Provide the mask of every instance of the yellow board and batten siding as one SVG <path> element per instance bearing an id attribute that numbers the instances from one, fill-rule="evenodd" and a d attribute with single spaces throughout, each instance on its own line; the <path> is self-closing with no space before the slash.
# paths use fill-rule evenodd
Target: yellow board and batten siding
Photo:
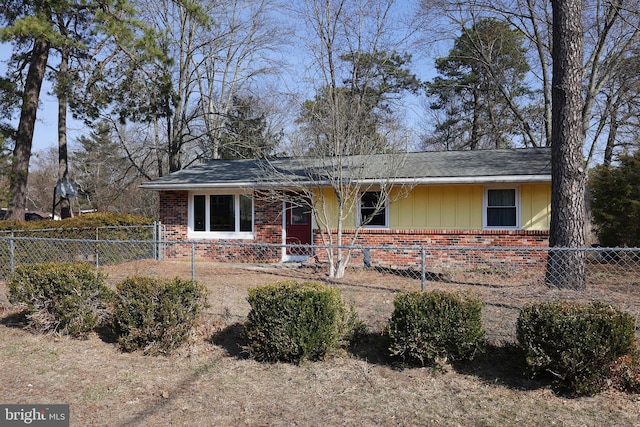
<path id="1" fill-rule="evenodd" d="M 408 195 L 393 202 L 389 207 L 389 228 L 394 229 L 434 229 L 457 230 L 478 230 L 483 228 L 483 196 L 485 189 L 483 185 L 421 185 L 414 187 Z M 526 230 L 549 230 L 551 189 L 550 183 L 536 183 L 532 184 L 520 184 L 520 212 L 521 229 Z M 332 211 L 337 212 L 337 205 L 331 190 L 325 190 L 325 203 L 329 202 Z M 343 225 L 344 229 L 355 227 L 355 215 L 351 214 L 346 217 Z"/>
<path id="2" fill-rule="evenodd" d="M 462 185 L 440 186 L 416 186 L 406 198 L 398 200 L 390 205 L 390 228 L 399 229 L 482 229 L 482 201 L 483 187 L 479 185 Z"/>
<path id="3" fill-rule="evenodd" d="M 549 230 L 550 226 L 551 206 L 551 183 L 541 183 L 539 184 L 521 184 L 521 205 L 522 229 L 527 230 Z"/>

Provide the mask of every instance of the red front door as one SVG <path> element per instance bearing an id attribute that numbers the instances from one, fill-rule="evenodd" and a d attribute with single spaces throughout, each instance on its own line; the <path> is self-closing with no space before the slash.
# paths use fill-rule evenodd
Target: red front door
<path id="1" fill-rule="evenodd" d="M 308 202 L 292 202 L 288 201 L 286 204 L 286 245 L 310 245 L 312 242 L 311 215 L 311 209 Z M 287 246 L 287 255 L 311 255 L 311 249 Z"/>

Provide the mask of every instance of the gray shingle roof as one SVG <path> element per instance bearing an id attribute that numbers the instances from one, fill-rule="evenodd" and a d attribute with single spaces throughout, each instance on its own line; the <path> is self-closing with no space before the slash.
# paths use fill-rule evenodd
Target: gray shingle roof
<path id="1" fill-rule="evenodd" d="M 551 153 L 549 148 L 486 150 L 434 152 L 416 152 L 393 155 L 385 154 L 355 156 L 342 160 L 343 170 L 352 179 L 367 181 L 390 177 L 398 182 L 405 182 L 429 184 L 446 183 L 536 182 L 549 182 L 551 178 Z M 215 160 L 199 164 L 143 184 L 143 188 L 162 190 L 200 188 L 214 188 L 251 187 L 281 184 L 293 180 L 300 182 L 309 181 L 309 174 L 314 176 L 314 181 L 322 180 L 327 175 L 325 171 L 335 167 L 334 159 L 286 158 L 270 159 L 268 167 L 265 160 Z M 279 170 L 278 174 L 268 171 Z"/>

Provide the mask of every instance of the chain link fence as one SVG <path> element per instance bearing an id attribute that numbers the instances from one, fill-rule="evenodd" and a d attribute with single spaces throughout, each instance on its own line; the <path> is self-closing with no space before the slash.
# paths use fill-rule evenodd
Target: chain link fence
<path id="1" fill-rule="evenodd" d="M 159 240 L 161 235 L 161 224 L 158 222 L 149 225 L 113 226 L 87 227 L 83 228 L 55 227 L 39 229 L 19 230 L 0 230 L 0 237 L 25 237 L 55 239 L 71 239 L 102 240 Z"/>
<path id="2" fill-rule="evenodd" d="M 341 247 L 188 241 L 163 241 L 153 238 L 160 235 L 151 227 L 149 239 L 85 238 L 54 238 L 0 234 L 0 278 L 7 278 L 18 265 L 46 262 L 83 261 L 92 263 L 107 273 L 114 282 L 131 275 L 141 275 L 192 278 L 208 286 L 211 292 L 212 314 L 219 317 L 232 316 L 242 319 L 248 309 L 246 302 L 246 288 L 288 278 L 303 281 L 320 281 L 340 288 L 346 300 L 351 302 L 369 327 L 375 330 L 383 328 L 393 309 L 393 298 L 398 292 L 427 290 L 469 291 L 480 297 L 484 303 L 483 316 L 489 339 L 494 342 L 513 341 L 516 321 L 520 308 L 528 302 L 563 300 L 582 302 L 598 301 L 614 305 L 640 319 L 640 248 L 589 248 L 577 249 L 521 247 L 515 248 L 503 247 L 345 246 Z M 350 258 L 343 277 L 329 277 L 331 257 L 335 260 Z M 93 230 L 98 236 L 121 237 L 127 235 L 125 230 Z M 572 289 L 566 278 L 584 280 L 580 289 Z"/>

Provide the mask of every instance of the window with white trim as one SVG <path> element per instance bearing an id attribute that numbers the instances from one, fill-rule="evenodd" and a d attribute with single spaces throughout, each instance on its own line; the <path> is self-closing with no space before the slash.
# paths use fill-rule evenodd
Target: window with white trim
<path id="1" fill-rule="evenodd" d="M 520 228 L 520 223 L 519 219 L 520 213 L 519 187 L 510 187 L 508 188 L 485 188 L 484 201 L 484 227 L 489 228 L 507 229 L 508 228 Z"/>
<path id="2" fill-rule="evenodd" d="M 359 214 L 358 220 L 364 227 L 375 228 L 384 228 L 388 227 L 388 210 L 386 202 L 382 206 L 380 198 L 383 196 L 380 191 L 368 191 L 361 193 L 360 197 Z"/>
<path id="3" fill-rule="evenodd" d="M 253 199 L 251 195 L 239 193 L 191 193 L 189 201 L 189 237 L 236 238 L 253 238 Z"/>

